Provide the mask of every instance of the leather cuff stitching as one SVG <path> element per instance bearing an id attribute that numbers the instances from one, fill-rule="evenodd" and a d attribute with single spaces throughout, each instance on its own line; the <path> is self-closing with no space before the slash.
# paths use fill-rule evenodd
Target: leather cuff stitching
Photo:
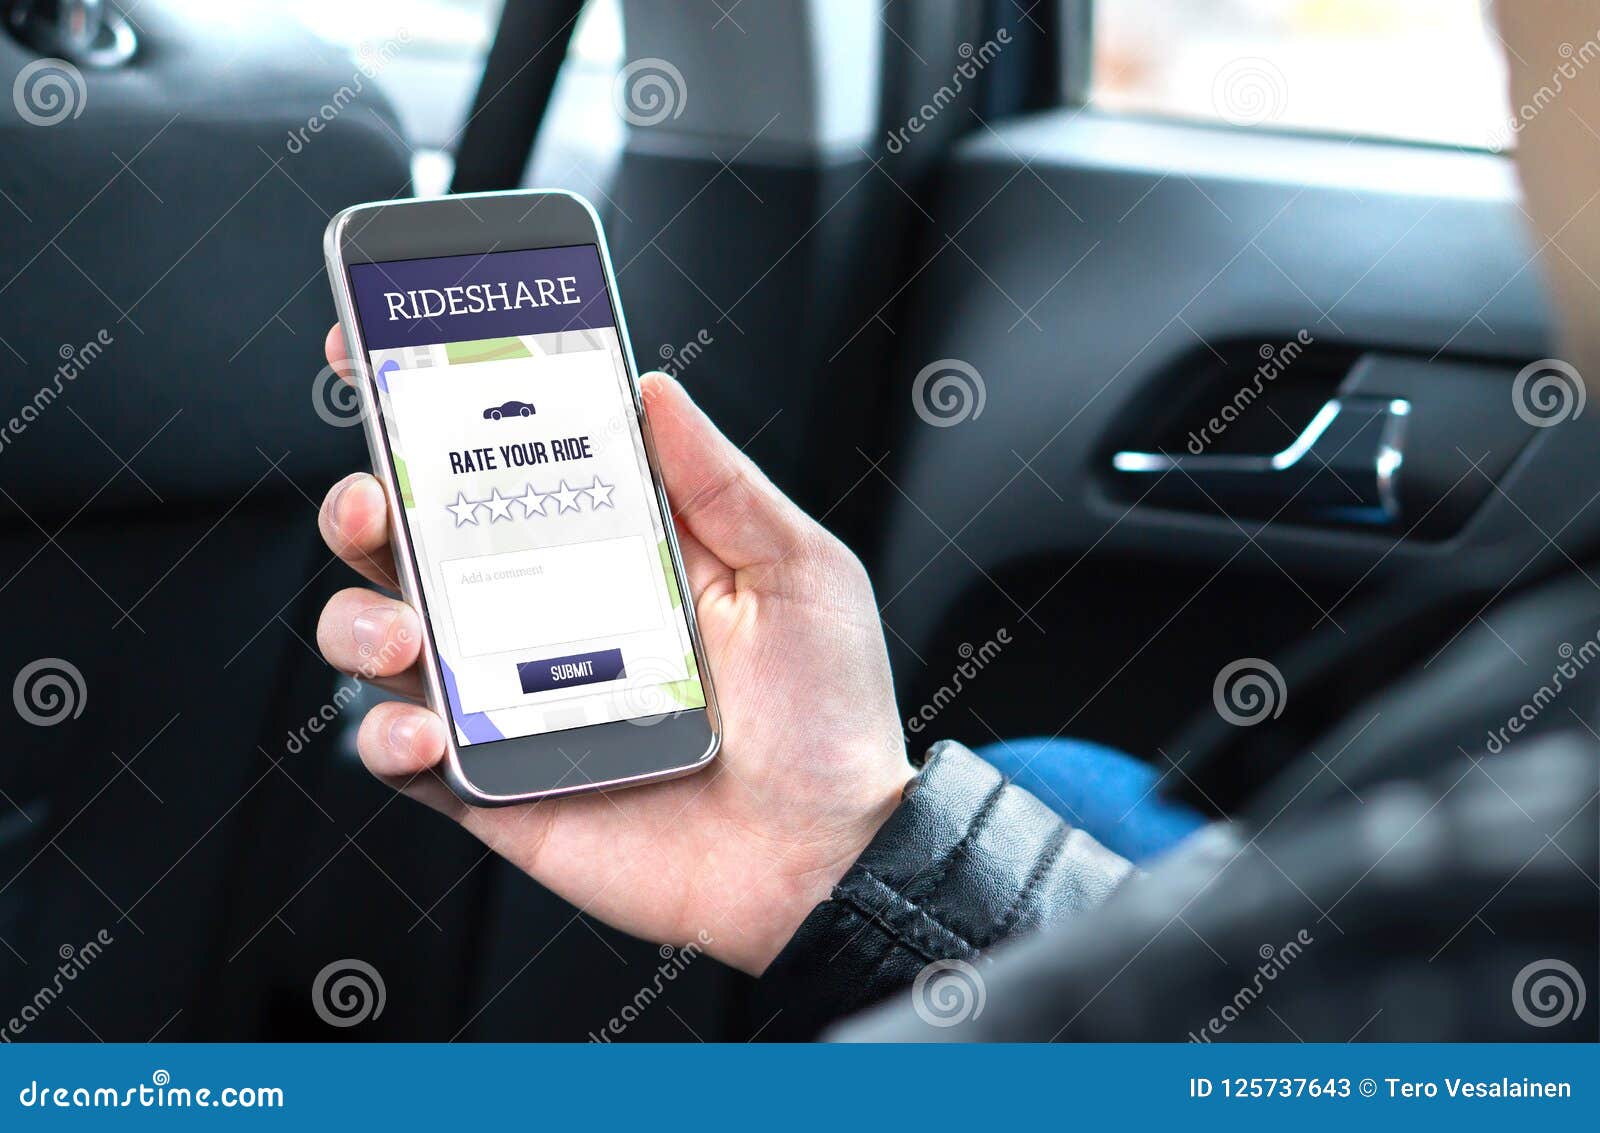
<path id="1" fill-rule="evenodd" d="M 906 887 L 904 895 L 911 902 L 920 902 L 934 896 L 950 870 L 982 832 L 1008 785 L 1002 777 L 997 784 L 987 795 L 962 836 L 943 857 L 937 872 L 920 885 L 914 876 Z"/>
<path id="2" fill-rule="evenodd" d="M 969 956 L 980 951 L 975 944 L 866 868 L 859 865 L 854 872 L 872 883 L 878 891 L 870 896 L 880 898 L 877 909 L 868 908 L 869 895 L 853 893 L 842 884 L 834 890 L 833 899 L 845 904 L 884 932 L 893 940 L 928 961 L 956 956 Z"/>
<path id="3" fill-rule="evenodd" d="M 1057 827 L 1045 849 L 1036 860 L 1025 882 L 992 935 L 986 947 L 1009 936 L 1014 929 L 1022 913 L 1028 906 L 1034 893 L 1060 857 L 1073 830 L 1064 823 Z"/>

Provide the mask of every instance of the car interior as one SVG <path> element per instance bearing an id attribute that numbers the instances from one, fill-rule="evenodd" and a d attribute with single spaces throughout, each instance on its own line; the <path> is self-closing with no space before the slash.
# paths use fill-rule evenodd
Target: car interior
<path id="1" fill-rule="evenodd" d="M 454 0 L 7 2 L 0 42 L 0 74 L 20 113 L 0 113 L 0 418 L 15 418 L 0 446 L 0 675 L 59 658 L 81 674 L 75 713 L 56 727 L 10 717 L 0 781 L 0 971 L 20 1002 L 60 955 L 103 932 L 113 939 L 68 1006 L 40 1017 L 29 1038 L 126 1040 L 584 1040 L 635 993 L 660 956 L 542 889 L 453 824 L 369 777 L 353 750 L 361 710 L 381 694 L 326 666 L 315 647 L 316 613 L 352 577 L 321 543 L 315 517 L 325 491 L 368 457 L 321 349 L 333 316 L 320 248 L 323 226 L 346 205 L 395 197 L 547 186 L 584 194 L 603 217 L 639 366 L 673 372 L 734 443 L 861 557 L 873 582 L 912 751 L 939 737 L 980 745 L 1052 734 L 1094 740 L 1149 760 L 1166 790 L 1221 818 L 1349 793 L 1438 747 L 1483 757 L 1545 731 L 1600 740 L 1590 673 L 1507 738 L 1499 731 L 1600 628 L 1600 412 L 1574 413 L 1558 428 L 1519 408 L 1529 365 L 1560 350 L 1506 139 L 1488 128 L 1505 79 L 1481 6 L 1083 0 Z M 765 1028 L 750 979 L 703 958 L 627 1030 L 626 1041 L 745 1040 Z M 306 993 L 321 968 L 357 956 L 384 974 L 384 1010 L 349 1033 L 323 1024 Z M 1217 709 L 1218 674 L 1241 660 L 1263 661 L 1282 681 L 1269 718 L 1243 729 Z M 1366 76 L 1301 44 L 1251 45 L 1304 8 L 1303 35 L 1365 54 Z M 78 74 L 20 112 L 41 59 L 74 60 Z M 1464 26 L 1448 50 L 1417 48 L 1423 19 Z M 1416 107 L 1425 90 L 1459 117 L 1435 123 Z"/>

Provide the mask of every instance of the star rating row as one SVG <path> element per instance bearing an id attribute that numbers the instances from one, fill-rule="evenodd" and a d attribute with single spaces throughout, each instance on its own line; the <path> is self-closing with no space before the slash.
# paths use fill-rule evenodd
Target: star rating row
<path id="1" fill-rule="evenodd" d="M 502 519 L 509 521 L 514 519 L 513 506 L 520 506 L 522 518 L 541 517 L 584 510 L 579 501 L 587 496 L 590 510 L 614 507 L 612 496 L 616 486 L 603 483 L 597 476 L 590 485 L 573 488 L 563 479 L 556 490 L 541 493 L 530 481 L 522 495 L 505 496 L 496 487 L 488 499 L 472 500 L 459 491 L 456 502 L 445 505 L 454 518 L 456 527 L 479 525 L 480 509 L 486 509 L 491 524 Z"/>

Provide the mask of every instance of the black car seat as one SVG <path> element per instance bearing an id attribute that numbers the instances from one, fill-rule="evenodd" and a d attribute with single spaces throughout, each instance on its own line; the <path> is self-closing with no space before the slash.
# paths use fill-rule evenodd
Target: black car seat
<path id="1" fill-rule="evenodd" d="M 137 51 L 123 67 L 66 69 L 0 33 L 0 82 L 16 96 L 0 115 L 0 421 L 7 422 L 0 451 L 0 677 L 13 696 L 3 713 L 7 752 L 0 762 L 0 991 L 7 1004 L 35 1004 L 27 1038 L 181 1039 L 213 1033 L 220 1014 L 233 1038 L 261 1037 L 253 963 L 288 937 L 280 923 L 237 957 L 257 908 L 283 900 L 284 885 L 249 891 L 245 862 L 265 851 L 288 880 L 323 806 L 290 781 L 322 772 L 315 751 L 288 752 L 284 736 L 332 694 L 332 674 L 308 651 L 319 597 L 344 581 L 317 541 L 313 507 L 329 482 L 363 460 L 359 429 L 332 427 L 313 399 L 330 310 L 319 239 L 328 214 L 350 202 L 405 193 L 409 161 L 390 112 L 355 62 L 311 38 L 268 6 L 225 5 L 210 15 L 146 2 L 130 20 Z M 73 994 L 35 1000 L 60 965 L 74 963 Z M 286 793 L 299 805 L 277 808 L 270 832 L 254 825 Z"/>

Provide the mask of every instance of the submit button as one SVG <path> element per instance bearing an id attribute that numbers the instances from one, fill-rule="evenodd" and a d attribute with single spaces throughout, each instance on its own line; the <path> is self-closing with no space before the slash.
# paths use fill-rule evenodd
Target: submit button
<path id="1" fill-rule="evenodd" d="M 621 649 L 611 649 L 521 663 L 517 667 L 522 691 L 529 694 L 588 684 L 607 682 L 622 679 L 626 675 Z"/>

